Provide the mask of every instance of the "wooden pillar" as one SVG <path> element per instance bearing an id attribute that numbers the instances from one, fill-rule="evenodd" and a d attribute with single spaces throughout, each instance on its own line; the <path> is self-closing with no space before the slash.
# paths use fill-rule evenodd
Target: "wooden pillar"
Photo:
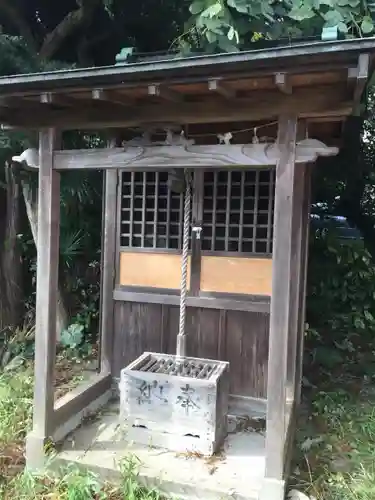
<path id="1" fill-rule="evenodd" d="M 305 174 L 307 165 L 303 164 L 298 164 L 295 168 L 293 195 L 293 200 L 291 242 L 290 292 L 290 299 L 288 348 L 287 369 L 287 403 L 291 405 L 290 411 L 294 410 L 293 406 L 296 388 L 296 366 L 297 348 L 299 333 L 299 324 L 300 292 L 302 280 L 302 268 L 301 264 L 303 229 L 304 220 L 303 215 L 303 203 Z"/>
<path id="2" fill-rule="evenodd" d="M 102 237 L 101 283 L 100 340 L 100 372 L 104 374 L 113 372 L 113 348 L 114 326 L 114 307 L 113 294 L 115 279 L 116 237 L 116 225 L 118 212 L 117 199 L 117 192 L 118 174 L 117 169 L 109 169 L 104 172 L 103 210 Z"/>
<path id="3" fill-rule="evenodd" d="M 37 261 L 36 310 L 35 349 L 35 376 L 33 426 L 32 430 L 27 439 L 26 451 L 27 465 L 33 468 L 37 468 L 43 465 L 45 444 L 54 431 L 53 425 L 54 411 L 54 380 L 56 349 L 56 315 L 58 280 L 59 250 L 60 216 L 60 174 L 53 170 L 53 153 L 56 141 L 56 131 L 52 129 L 47 129 L 40 132 L 39 145 L 39 156 L 40 160 L 39 173 L 38 218 Z"/>
<path id="4" fill-rule="evenodd" d="M 284 449 L 286 430 L 286 398 L 287 376 L 288 342 L 290 315 L 291 286 L 291 272 L 293 200 L 295 181 L 295 162 L 297 123 L 297 116 L 282 116 L 279 120 L 278 143 L 280 150 L 280 158 L 276 168 L 276 177 L 274 219 L 274 230 L 272 280 L 272 293 L 270 313 L 270 328 L 268 370 L 267 403 L 266 460 L 266 478 L 274 479 L 278 482 L 283 479 L 284 459 Z"/>
<path id="5" fill-rule="evenodd" d="M 300 404 L 303 367 L 304 338 L 305 330 L 306 291 L 307 286 L 309 239 L 310 218 L 311 200 L 311 178 L 313 165 L 309 164 L 305 168 L 303 201 L 301 214 L 302 216 L 302 235 L 301 239 L 302 243 L 301 260 L 301 276 L 299 294 L 299 301 L 298 332 L 296 356 L 295 391 L 294 397 L 297 404 Z"/>

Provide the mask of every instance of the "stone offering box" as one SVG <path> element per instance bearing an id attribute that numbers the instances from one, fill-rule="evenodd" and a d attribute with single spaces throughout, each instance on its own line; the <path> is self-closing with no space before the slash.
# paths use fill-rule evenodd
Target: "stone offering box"
<path id="1" fill-rule="evenodd" d="M 177 358 L 176 356 L 146 352 L 121 371 L 120 386 L 120 418 L 127 426 L 127 439 L 134 442 L 179 452 L 191 452 L 209 456 L 215 453 L 222 444 L 227 433 L 227 423 L 229 380 L 229 362 L 187 357 Z"/>

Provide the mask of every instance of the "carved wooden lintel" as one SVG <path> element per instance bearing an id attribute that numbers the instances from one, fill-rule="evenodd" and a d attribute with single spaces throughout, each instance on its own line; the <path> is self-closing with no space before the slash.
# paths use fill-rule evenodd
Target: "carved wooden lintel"
<path id="1" fill-rule="evenodd" d="M 280 156 L 278 144 L 260 143 L 258 144 L 244 144 L 234 145 L 230 144 L 208 145 L 175 145 L 143 146 L 129 146 L 125 148 L 116 148 L 84 150 L 77 150 L 55 151 L 54 156 L 54 169 L 61 170 L 128 168 L 132 170 L 190 168 L 246 167 L 263 167 L 276 165 Z M 296 151 L 296 163 L 306 163 L 315 161 L 319 156 L 334 156 L 339 152 L 337 147 L 329 147 L 316 139 L 304 139 L 297 144 Z M 22 155 L 13 157 L 13 161 L 24 163 L 30 167 L 39 168 L 38 150 L 26 150 Z"/>
<path id="2" fill-rule="evenodd" d="M 158 141 L 152 140 L 151 137 L 153 133 L 157 132 L 157 129 L 147 128 L 143 131 L 142 135 L 123 142 L 122 145 L 126 151 L 131 147 L 136 147 L 151 148 L 163 146 L 183 146 L 185 147 L 193 145 L 195 141 L 192 139 L 187 139 L 183 130 L 178 134 L 173 132 L 172 128 L 167 127 L 164 129 L 165 135 L 165 139 Z"/>

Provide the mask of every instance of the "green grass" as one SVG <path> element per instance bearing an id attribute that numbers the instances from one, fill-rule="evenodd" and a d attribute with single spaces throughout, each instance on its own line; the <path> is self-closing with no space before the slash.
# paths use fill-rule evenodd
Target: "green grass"
<path id="1" fill-rule="evenodd" d="M 349 384 L 341 379 L 334 382 L 336 389 L 317 392 L 312 396 L 299 421 L 298 444 L 295 455 L 294 469 L 291 481 L 292 487 L 305 492 L 308 496 L 317 500 L 375 500 L 375 390 L 369 382 L 351 380 Z"/>
<path id="2" fill-rule="evenodd" d="M 2 493 L 2 499 L 6 500 L 10 499 L 25 500 L 52 500 L 50 499 L 72 500 L 161 500 L 161 497 L 157 491 L 144 489 L 137 481 L 136 464 L 135 460 L 131 459 L 121 464 L 122 480 L 118 486 L 114 486 L 100 481 L 98 477 L 93 473 L 88 472 L 84 473 L 79 471 L 75 466 L 70 466 L 62 470 L 57 474 L 34 475 L 25 471 L 12 479 L 11 479 Z"/>
<path id="3" fill-rule="evenodd" d="M 305 395 L 304 409 L 299 420 L 296 451 L 290 487 L 306 493 L 309 498 L 319 500 L 375 500 L 375 390 L 372 379 L 358 379 L 347 375 L 323 377 L 315 390 Z M 142 488 L 137 479 L 138 462 L 133 456 L 121 464 L 122 479 L 120 485 L 103 484 L 95 474 L 81 472 L 72 465 L 56 474 L 34 475 L 24 470 L 24 445 L 26 435 L 31 426 L 33 398 L 33 380 L 32 365 L 25 364 L 14 371 L 0 374 L 0 500 L 161 500 L 160 493 Z M 60 395 L 81 380 L 82 364 L 76 370 L 64 359 L 59 359 L 57 374 L 58 386 L 56 390 Z"/>
<path id="4" fill-rule="evenodd" d="M 22 366 L 16 372 L 0 374 L 0 500 L 131 500 L 162 500 L 157 491 L 151 491 L 141 487 L 137 479 L 137 472 L 138 464 L 136 458 L 132 457 L 120 464 L 122 481 L 116 487 L 109 484 L 103 484 L 95 474 L 82 472 L 72 465 L 62 470 L 57 474 L 35 475 L 25 470 L 24 447 L 26 435 L 31 426 L 33 395 L 32 366 Z M 72 376 L 70 382 L 74 385 L 80 378 Z M 60 377 L 66 387 L 66 378 L 61 375 L 65 370 L 60 371 Z"/>

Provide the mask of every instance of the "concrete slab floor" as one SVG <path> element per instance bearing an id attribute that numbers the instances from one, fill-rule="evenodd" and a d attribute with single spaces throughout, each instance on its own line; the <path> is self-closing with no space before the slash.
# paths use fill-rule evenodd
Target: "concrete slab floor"
<path id="1" fill-rule="evenodd" d="M 151 447 L 141 446 L 126 440 L 126 429 L 119 425 L 118 404 L 112 404 L 105 408 L 93 421 L 87 421 L 68 438 L 64 442 L 58 452 L 57 459 L 59 463 L 74 462 L 79 466 L 98 472 L 104 479 L 117 480 L 120 476 L 121 462 L 135 456 L 138 463 L 139 478 L 147 487 L 155 487 L 167 496 L 181 500 L 189 499 L 220 500 L 228 499 L 241 500 L 257 500 L 265 470 L 265 440 L 264 435 L 253 430 L 238 430 L 241 426 L 237 425 L 232 416 L 229 422 L 229 433 L 222 451 L 215 456 L 210 458 L 198 456 L 191 453 L 181 454 Z"/>

